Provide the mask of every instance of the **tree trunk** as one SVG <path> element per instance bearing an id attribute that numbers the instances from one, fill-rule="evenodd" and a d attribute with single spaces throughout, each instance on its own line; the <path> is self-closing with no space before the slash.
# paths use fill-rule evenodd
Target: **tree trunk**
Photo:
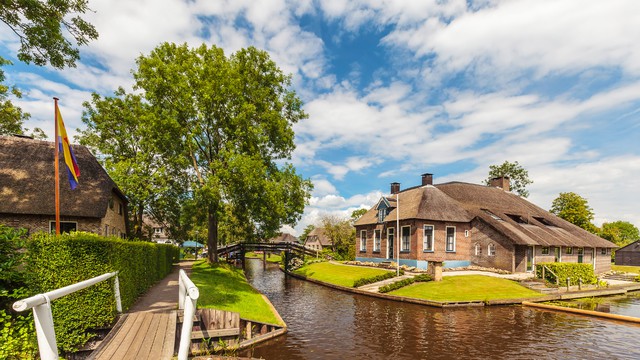
<path id="1" fill-rule="evenodd" d="M 135 216 L 136 217 L 134 227 L 135 229 L 134 238 L 139 239 L 143 239 L 142 235 L 143 229 L 143 221 L 144 207 L 140 205 L 139 205 L 137 210 L 138 210 Z"/>
<path id="2" fill-rule="evenodd" d="M 216 210 L 214 206 L 210 206 L 208 213 L 208 239 L 207 243 L 208 253 L 208 258 L 210 262 L 214 263 L 218 263 L 218 256 L 217 252 L 218 244 L 218 215 Z"/>

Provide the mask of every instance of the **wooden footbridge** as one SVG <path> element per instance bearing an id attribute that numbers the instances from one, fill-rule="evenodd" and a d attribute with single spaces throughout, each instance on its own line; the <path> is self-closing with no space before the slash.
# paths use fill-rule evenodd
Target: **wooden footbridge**
<path id="1" fill-rule="evenodd" d="M 260 243 L 242 242 L 219 247 L 217 250 L 218 256 L 223 256 L 241 261 L 244 269 L 244 265 L 245 253 L 250 252 L 261 251 L 266 257 L 266 253 L 279 253 L 284 252 L 285 262 L 285 270 L 288 270 L 289 259 L 294 255 L 300 256 L 304 259 L 305 256 L 317 256 L 318 252 L 299 244 L 286 242 L 268 243 Z"/>

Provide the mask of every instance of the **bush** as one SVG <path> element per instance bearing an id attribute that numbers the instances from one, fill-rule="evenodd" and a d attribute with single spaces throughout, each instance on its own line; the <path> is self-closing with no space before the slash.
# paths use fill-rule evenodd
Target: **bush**
<path id="1" fill-rule="evenodd" d="M 566 285 L 566 279 L 570 277 L 570 285 L 578 285 L 579 278 L 581 278 L 583 284 L 597 284 L 597 278 L 590 264 L 580 263 L 558 263 L 555 262 L 551 263 L 540 263 L 536 265 L 536 278 L 542 278 L 542 268 L 545 266 L 558 276 L 560 286 Z M 556 283 L 556 278 L 546 270 L 544 280 L 554 284 Z"/>
<path id="2" fill-rule="evenodd" d="M 380 288 L 379 291 L 381 293 L 385 293 L 396 290 L 414 283 L 417 282 L 427 282 L 432 280 L 431 276 L 427 274 L 421 274 L 411 278 L 403 279 L 403 280 L 386 285 Z"/>
<path id="3" fill-rule="evenodd" d="M 355 281 L 353 287 L 355 288 L 369 284 L 385 280 L 392 278 L 396 276 L 396 272 L 388 272 L 383 274 L 370 277 L 362 278 L 359 279 Z M 400 270 L 400 275 L 404 275 L 404 270 Z"/>
<path id="4" fill-rule="evenodd" d="M 123 240 L 115 237 L 107 238 L 89 233 L 79 232 L 57 236 L 46 234 L 37 234 L 28 243 L 26 275 L 27 285 L 33 294 L 46 292 L 82 281 L 109 272 L 118 271 L 121 298 L 123 310 L 128 309 L 136 299 L 155 283 L 166 276 L 172 270 L 172 263 L 178 259 L 179 249 L 173 245 Z M 52 309 L 58 346 L 63 351 L 74 351 L 93 336 L 88 330 L 94 328 L 109 326 L 115 320 L 116 314 L 115 300 L 113 290 L 113 280 L 109 280 L 53 301 Z"/>

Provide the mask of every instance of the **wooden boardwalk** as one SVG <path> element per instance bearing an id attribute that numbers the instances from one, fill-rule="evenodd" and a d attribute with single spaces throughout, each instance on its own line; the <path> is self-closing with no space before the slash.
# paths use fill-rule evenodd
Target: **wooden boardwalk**
<path id="1" fill-rule="evenodd" d="M 192 262 L 182 262 L 177 266 L 175 266 L 171 274 L 154 286 L 131 307 L 128 313 L 123 315 L 115 326 L 94 352 L 87 358 L 97 360 L 172 359 L 176 350 L 176 339 L 178 291 L 178 273 L 180 268 L 190 273 Z"/>

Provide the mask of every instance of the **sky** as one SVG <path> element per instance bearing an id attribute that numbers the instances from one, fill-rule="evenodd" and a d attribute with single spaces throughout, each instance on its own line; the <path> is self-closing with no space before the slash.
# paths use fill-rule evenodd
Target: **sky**
<path id="1" fill-rule="evenodd" d="M 81 60 L 75 68 L 57 69 L 22 64 L 16 59 L 17 39 L 6 26 L 0 23 L 0 54 L 15 64 L 4 68 L 8 81 L 26 92 L 16 103 L 32 116 L 25 127 L 40 127 L 53 139 L 53 96 L 59 97 L 61 109 L 70 137 L 82 128 L 82 102 L 89 100 L 92 92 L 110 96 L 119 85 L 131 91 L 136 57 L 147 54 L 161 42 L 217 45 L 228 55 L 248 45 L 266 50 L 282 70 L 293 75 L 293 88 L 303 101 L 308 118 L 294 125 L 297 146 L 291 160 L 301 175 L 314 181 L 314 192 L 298 225 L 284 228 L 298 236 L 307 224 L 317 224 L 322 215 L 349 216 L 354 209 L 373 206 L 381 196 L 390 192 L 390 182 L 400 182 L 402 189 L 420 184 L 422 173 L 433 173 L 435 184 L 451 181 L 480 183 L 487 177 L 490 165 L 517 161 L 530 173 L 529 200 L 547 210 L 560 192 L 574 192 L 587 199 L 595 214 L 595 224 L 623 220 L 640 227 L 640 34 L 640 2 L 636 0 L 476 0 L 360 0 L 350 1 L 328 0 L 88 0 L 92 11 L 84 16 L 99 31 L 99 39 L 80 49 Z"/>

